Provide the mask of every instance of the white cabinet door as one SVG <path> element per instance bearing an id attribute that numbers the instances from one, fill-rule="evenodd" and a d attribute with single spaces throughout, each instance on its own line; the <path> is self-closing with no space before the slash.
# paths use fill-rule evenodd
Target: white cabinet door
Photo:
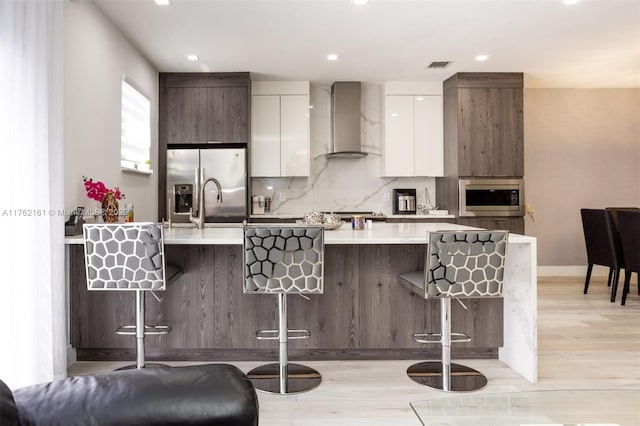
<path id="1" fill-rule="evenodd" d="M 251 115 L 251 121 L 252 141 L 250 149 L 251 151 L 251 176 L 256 177 L 267 177 L 280 176 L 280 96 L 266 95 L 268 96 L 252 96 Z"/>
<path id="2" fill-rule="evenodd" d="M 280 97 L 280 142 L 281 146 L 280 171 L 280 176 L 310 176 L 310 148 L 309 125 L 309 97 L 306 95 L 284 95 Z"/>
<path id="3" fill-rule="evenodd" d="M 414 168 L 415 176 L 427 176 L 432 177 L 443 176 L 444 171 L 443 144 L 443 103 L 441 96 L 432 95 L 430 96 L 414 96 L 414 130 L 415 134 L 414 139 L 415 146 L 414 153 Z"/>
<path id="4" fill-rule="evenodd" d="M 384 154 L 384 174 L 387 176 L 414 176 L 414 101 L 413 96 L 397 95 L 387 95 L 385 101 L 385 131 Z"/>

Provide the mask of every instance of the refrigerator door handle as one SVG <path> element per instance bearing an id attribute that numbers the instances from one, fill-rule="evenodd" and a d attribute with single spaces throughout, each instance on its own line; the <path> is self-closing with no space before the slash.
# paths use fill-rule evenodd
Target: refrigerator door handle
<path id="1" fill-rule="evenodd" d="M 200 189 L 202 180 L 201 179 L 201 170 L 198 166 L 194 171 L 194 179 L 195 183 L 194 188 L 195 193 L 193 196 L 193 213 L 196 217 L 199 215 L 200 199 L 200 193 L 201 193 Z"/>

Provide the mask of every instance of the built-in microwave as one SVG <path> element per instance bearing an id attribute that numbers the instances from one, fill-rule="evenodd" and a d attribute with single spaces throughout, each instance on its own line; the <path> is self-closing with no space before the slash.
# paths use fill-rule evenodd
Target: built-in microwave
<path id="1" fill-rule="evenodd" d="M 498 178 L 494 179 L 484 178 L 474 179 L 459 179 L 459 217 L 475 217 L 482 216 L 486 217 L 495 216 L 524 216 L 524 181 L 521 179 L 504 179 Z"/>

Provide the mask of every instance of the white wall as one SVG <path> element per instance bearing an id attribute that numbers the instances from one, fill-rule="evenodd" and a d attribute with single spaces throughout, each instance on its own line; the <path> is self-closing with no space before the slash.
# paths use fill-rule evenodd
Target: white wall
<path id="1" fill-rule="evenodd" d="M 535 223 L 526 217 L 526 234 L 538 238 L 538 264 L 544 266 L 565 266 L 586 265 L 586 254 L 580 214 L 580 208 L 594 208 L 640 206 L 640 89 L 524 89 L 525 169 L 526 200 L 535 211 Z"/>
<path id="2" fill-rule="evenodd" d="M 83 175 L 102 181 L 110 188 L 118 185 L 127 198 L 120 202 L 122 209 L 125 203 L 134 204 L 136 221 L 157 219 L 157 174 L 146 176 L 120 172 L 120 128 L 121 82 L 124 76 L 132 80 L 151 101 L 152 167 L 157 168 L 158 72 L 127 40 L 93 3 L 64 1 L 64 123 L 65 153 L 64 160 L 65 208 L 70 209 L 81 206 L 91 209 L 99 208 L 99 203 L 86 197 L 82 179 Z"/>

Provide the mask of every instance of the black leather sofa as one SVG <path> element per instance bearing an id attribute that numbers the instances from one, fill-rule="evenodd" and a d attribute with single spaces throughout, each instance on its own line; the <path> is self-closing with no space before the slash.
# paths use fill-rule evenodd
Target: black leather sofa
<path id="1" fill-rule="evenodd" d="M 236 367 L 226 364 L 208 364 L 182 367 L 163 367 L 116 371 L 107 373 L 80 376 L 22 388 L 12 391 L 0 380 L 0 426 L 29 425 L 146 425 L 201 425 L 258 426 L 258 402 L 255 390 L 249 379 Z"/>

